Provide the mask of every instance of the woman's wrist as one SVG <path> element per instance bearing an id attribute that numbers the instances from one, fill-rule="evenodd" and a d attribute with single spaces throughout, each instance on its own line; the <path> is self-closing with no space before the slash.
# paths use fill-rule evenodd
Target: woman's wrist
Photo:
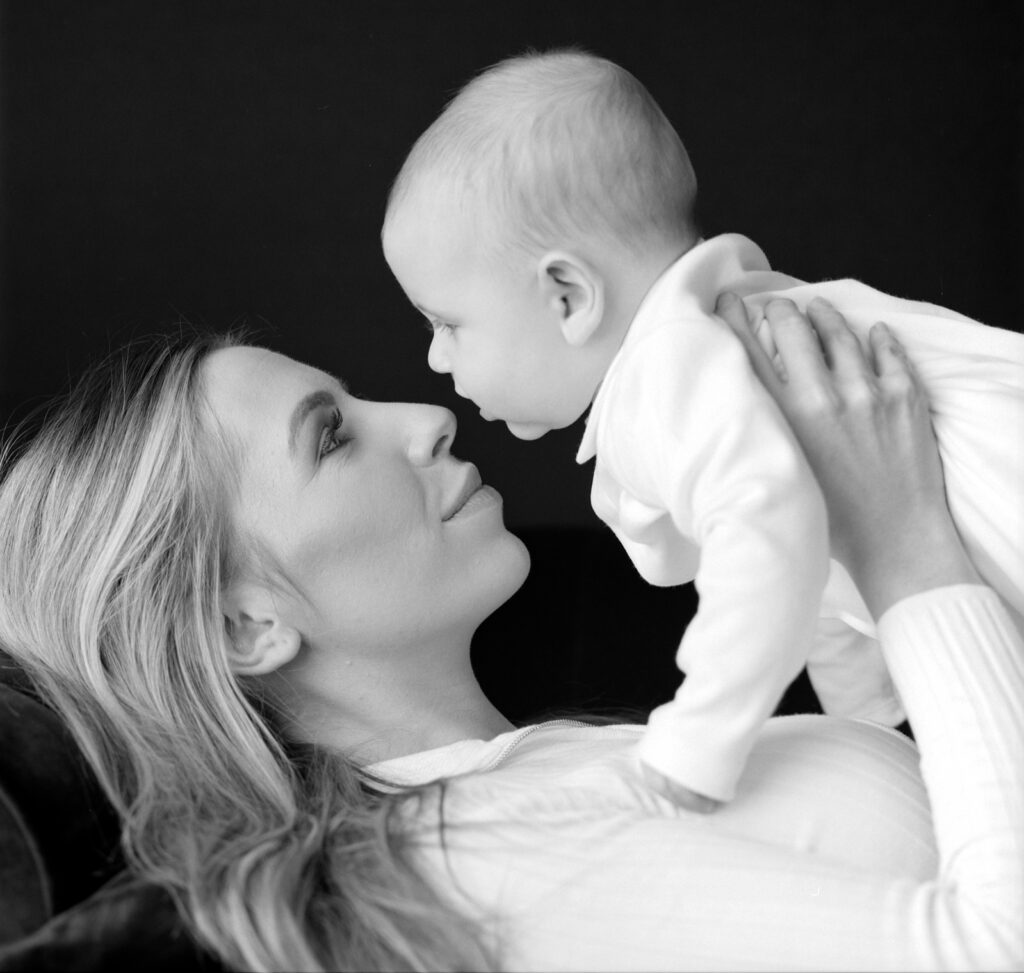
<path id="1" fill-rule="evenodd" d="M 933 589 L 962 584 L 981 584 L 981 578 L 967 554 L 948 513 L 944 523 L 923 524 L 915 529 L 901 532 L 887 544 L 865 544 L 863 558 L 854 553 L 846 566 L 862 595 L 873 618 L 877 620 L 894 604 L 908 597 Z"/>

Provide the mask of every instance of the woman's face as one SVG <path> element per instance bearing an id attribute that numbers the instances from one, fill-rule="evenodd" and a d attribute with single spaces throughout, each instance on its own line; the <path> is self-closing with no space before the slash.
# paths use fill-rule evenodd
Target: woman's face
<path id="1" fill-rule="evenodd" d="M 530 564 L 523 544 L 504 529 L 500 497 L 490 488 L 482 487 L 475 467 L 450 455 L 457 424 L 448 410 L 426 405 L 369 402 L 349 395 L 339 381 L 323 372 L 267 350 L 243 346 L 217 351 L 205 362 L 205 392 L 213 414 L 242 456 L 235 522 L 289 583 L 277 587 L 277 607 L 309 646 L 342 646 L 350 654 L 398 651 L 470 631 L 520 586 Z"/>

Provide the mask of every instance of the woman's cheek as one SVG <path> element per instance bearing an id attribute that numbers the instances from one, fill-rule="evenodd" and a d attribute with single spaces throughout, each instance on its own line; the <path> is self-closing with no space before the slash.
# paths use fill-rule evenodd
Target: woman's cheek
<path id="1" fill-rule="evenodd" d="M 415 593 L 415 587 L 429 582 L 428 574 L 432 567 L 426 545 L 429 535 L 422 530 L 422 523 L 399 506 L 386 503 L 362 505 L 348 509 L 344 528 L 308 545 L 307 564 L 322 578 L 332 577 L 334 585 L 344 588 L 347 602 L 357 601 L 378 606 Z"/>

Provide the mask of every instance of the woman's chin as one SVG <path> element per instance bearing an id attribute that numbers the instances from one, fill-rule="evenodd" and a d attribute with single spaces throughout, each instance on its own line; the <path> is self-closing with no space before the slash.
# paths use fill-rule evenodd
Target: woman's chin
<path id="1" fill-rule="evenodd" d="M 494 611 L 510 598 L 521 588 L 529 574 L 531 562 L 529 550 L 520 538 L 507 530 L 503 539 L 502 566 L 494 586 L 495 600 L 490 611 Z"/>
<path id="2" fill-rule="evenodd" d="M 518 591 L 525 581 L 528 576 L 531 565 L 531 557 L 528 549 L 524 542 L 516 535 L 510 532 L 510 536 L 515 542 L 516 547 L 521 556 L 520 575 L 513 592 Z"/>

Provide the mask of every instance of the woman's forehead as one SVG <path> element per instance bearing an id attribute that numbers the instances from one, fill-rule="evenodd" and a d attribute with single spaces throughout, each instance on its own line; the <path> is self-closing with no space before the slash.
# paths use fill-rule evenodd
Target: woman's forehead
<path id="1" fill-rule="evenodd" d="M 324 390 L 334 394 L 338 388 L 337 382 L 324 372 L 276 352 L 252 346 L 235 346 L 213 352 L 204 364 L 203 383 L 206 403 L 215 425 L 241 448 L 247 466 L 260 455 L 267 451 L 276 453 L 275 443 L 287 442 L 290 418 L 300 403 L 315 391 Z"/>
<path id="2" fill-rule="evenodd" d="M 312 388 L 334 387 L 337 382 L 324 372 L 277 352 L 259 347 L 243 345 L 220 349 L 210 355 L 204 367 L 204 378 L 207 394 L 216 413 L 223 409 L 230 413 L 232 402 L 249 408 L 256 404 L 270 405 L 272 400 L 287 399 L 303 395 Z"/>

